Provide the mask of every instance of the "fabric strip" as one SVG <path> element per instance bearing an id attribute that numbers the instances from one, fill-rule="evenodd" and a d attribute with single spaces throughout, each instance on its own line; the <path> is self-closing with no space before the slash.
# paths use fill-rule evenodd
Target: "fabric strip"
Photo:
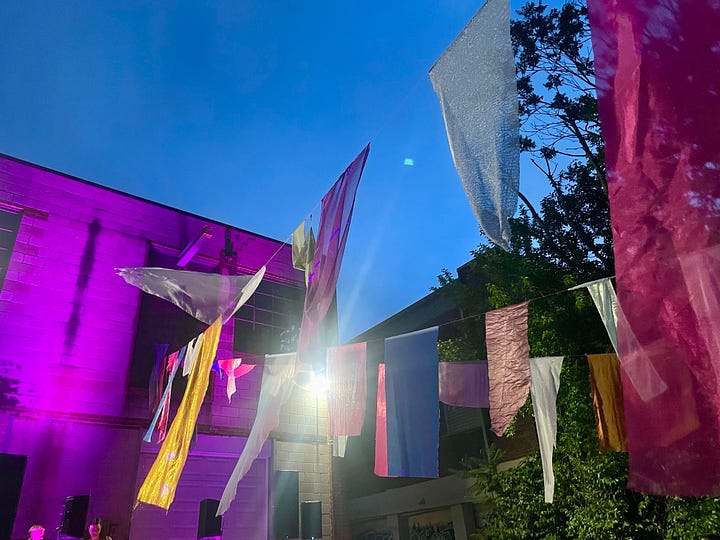
<path id="1" fill-rule="evenodd" d="M 444 53 L 430 71 L 430 77 L 441 106 L 453 160 L 475 215 L 483 231 L 491 241 L 507 251 L 512 233 L 508 221 L 516 210 L 519 185 L 519 122 L 515 64 L 510 32 L 510 2 L 506 0 L 488 0 Z"/>
<path id="2" fill-rule="evenodd" d="M 623 452 L 627 451 L 623 397 L 618 358 L 615 354 L 595 354 L 587 356 L 590 372 L 590 384 L 599 442 L 601 451 L 614 451 Z"/>
<path id="3" fill-rule="evenodd" d="M 629 489 L 666 496 L 720 496 L 720 348 L 717 329 L 720 321 L 720 265 L 717 260 L 720 241 L 720 90 L 720 56 L 717 29 L 720 25 L 720 5 L 712 0 L 661 3 L 630 0 L 588 0 L 599 112 L 605 149 L 618 300 L 624 319 L 618 314 L 618 354 L 621 364 L 629 465 Z M 655 385 L 653 393 L 637 387 L 641 374 L 654 372 L 666 387 Z"/>
<path id="4" fill-rule="evenodd" d="M 308 277 L 308 284 L 297 347 L 298 365 L 304 368 L 312 368 L 316 363 L 318 368 L 324 368 L 325 355 L 322 346 L 319 330 L 333 300 L 349 230 L 354 206 L 355 197 L 369 151 L 368 144 L 343 173 L 330 190 L 323 196 L 320 221 L 315 251 L 313 259 L 313 268 Z"/>
<path id="5" fill-rule="evenodd" d="M 366 395 L 366 360 L 367 352 L 365 342 L 328 348 L 327 355 L 327 378 L 329 386 L 328 399 L 329 427 L 331 436 L 345 435 L 352 436 L 360 435 L 365 413 Z"/>
<path id="6" fill-rule="evenodd" d="M 385 382 L 387 405 L 387 438 L 388 474 L 393 476 L 433 478 L 438 476 L 439 419 L 438 370 L 437 337 L 438 327 L 428 329 L 385 339 Z"/>
<path id="7" fill-rule="evenodd" d="M 385 477 L 389 476 L 388 471 L 387 436 L 387 414 L 386 381 L 386 366 L 382 363 L 378 365 L 378 380 L 377 395 L 376 418 L 375 458 L 374 475 Z"/>
<path id="8" fill-rule="evenodd" d="M 555 478 L 552 464 L 553 452 L 556 445 L 557 431 L 557 396 L 560 384 L 560 379 L 563 357 L 543 357 L 530 359 L 531 383 L 531 395 L 541 457 L 544 483 L 544 499 L 546 503 L 552 503 L 554 496 Z"/>
<path id="9" fill-rule="evenodd" d="M 440 401 L 449 405 L 465 407 L 484 408 L 489 408 L 489 393 L 488 366 L 487 362 L 439 362 L 439 397 Z"/>
<path id="10" fill-rule="evenodd" d="M 223 515 L 229 508 L 236 495 L 238 484 L 248 471 L 259 454 L 271 431 L 277 428 L 280 422 L 280 413 L 282 406 L 289 398 L 292 392 L 294 379 L 296 372 L 296 353 L 268 355 L 265 358 L 261 388 L 257 408 L 257 413 L 247 441 L 224 490 L 217 511 L 217 515 Z"/>
<path id="11" fill-rule="evenodd" d="M 501 437 L 512 421 L 518 410 L 526 402 L 530 387 L 529 347 L 527 335 L 528 315 L 528 303 L 526 302 L 486 313 L 486 343 L 488 359 L 489 399 L 492 432 Z"/>
<path id="12" fill-rule="evenodd" d="M 138 493 L 137 501 L 168 509 L 174 498 L 178 482 L 186 460 L 196 421 L 208 387 L 210 370 L 217 351 L 222 322 L 219 318 L 205 332 L 205 337 L 195 366 L 189 377 L 187 387 L 173 422 L 154 462 Z"/>

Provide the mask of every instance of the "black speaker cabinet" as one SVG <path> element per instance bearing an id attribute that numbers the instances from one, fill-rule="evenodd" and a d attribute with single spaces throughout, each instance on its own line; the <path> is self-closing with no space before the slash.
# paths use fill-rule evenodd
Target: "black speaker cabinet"
<path id="1" fill-rule="evenodd" d="M 222 516 L 216 516 L 219 504 L 219 500 L 211 499 L 205 499 L 200 502 L 200 509 L 197 539 L 212 537 L 211 538 L 222 536 Z"/>
<path id="2" fill-rule="evenodd" d="M 278 540 L 299 538 L 299 475 L 298 471 L 275 471 L 272 495 L 272 508 L 273 538 Z"/>
<path id="3" fill-rule="evenodd" d="M 84 536 L 90 497 L 90 495 L 81 495 L 79 496 L 70 496 L 65 498 L 64 503 L 64 509 L 59 534 L 75 538 L 81 538 Z"/>
<path id="4" fill-rule="evenodd" d="M 27 456 L 7 454 L 0 454 L 0 498 L 0 540 L 9 540 L 11 537 L 16 515 L 27 462 Z"/>
<path id="5" fill-rule="evenodd" d="M 301 538 L 304 540 L 311 540 L 313 539 L 322 538 L 322 512 L 321 501 L 310 501 L 301 503 L 301 529 L 302 533 Z"/>

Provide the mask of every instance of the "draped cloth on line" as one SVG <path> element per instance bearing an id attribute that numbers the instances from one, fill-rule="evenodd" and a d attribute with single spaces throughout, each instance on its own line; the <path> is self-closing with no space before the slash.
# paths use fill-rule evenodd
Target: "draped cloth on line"
<path id="1" fill-rule="evenodd" d="M 610 340 L 614 349 L 617 354 L 617 297 L 610 278 L 603 278 L 573 287 L 567 290 L 574 290 L 586 288 L 594 303 L 608 334 Z"/>
<path id="2" fill-rule="evenodd" d="M 388 477 L 387 426 L 387 400 L 385 383 L 386 379 L 386 365 L 382 363 L 378 365 L 378 377 L 377 396 L 376 419 L 375 457 L 374 472 L 375 476 Z"/>
<path id="3" fill-rule="evenodd" d="M 198 355 L 198 359 L 189 377 L 185 393 L 167 435 L 149 472 L 140 488 L 137 498 L 137 503 L 147 503 L 167 510 L 174 499 L 176 488 L 186 460 L 198 415 L 208 387 L 210 370 L 217 351 L 222 322 L 220 318 L 207 329 Z"/>
<path id="4" fill-rule="evenodd" d="M 560 378 L 563 356 L 534 358 L 530 360 L 532 404 L 539 444 L 544 482 L 544 499 L 546 503 L 553 503 L 555 480 L 552 462 L 553 452 L 556 445 L 557 431 L 557 396 L 560 384 Z"/>
<path id="5" fill-rule="evenodd" d="M 227 377 L 226 390 L 228 400 L 231 401 L 232 395 L 234 395 L 237 389 L 236 386 L 236 379 L 245 375 L 254 369 L 255 365 L 253 364 L 242 364 L 242 358 L 235 358 L 233 359 L 218 360 L 218 366 Z"/>
<path id="6" fill-rule="evenodd" d="M 137 287 L 145 292 L 167 300 L 197 319 L 207 324 L 211 324 L 220 317 L 223 324 L 248 300 L 262 280 L 265 272 L 265 265 L 256 274 L 236 276 L 177 270 L 162 268 L 145 267 L 116 269 L 117 273 L 128 283 Z"/>
<path id="7" fill-rule="evenodd" d="M 166 363 L 166 356 L 169 345 L 167 344 L 155 344 L 155 362 L 150 375 L 149 388 L 149 396 L 148 405 L 150 410 L 155 409 L 159 404 L 161 395 L 163 390 L 164 374 Z"/>
<path id="8" fill-rule="evenodd" d="M 294 268 L 305 271 L 305 281 L 307 286 L 310 273 L 312 271 L 314 254 L 316 245 L 314 234 L 311 226 L 306 235 L 306 223 L 304 220 L 293 232 L 291 236 L 292 248 L 292 262 Z"/>
<path id="9" fill-rule="evenodd" d="M 369 143 L 348 167 L 322 199 L 321 215 L 312 269 L 309 275 L 298 342 L 297 353 L 298 365 L 306 368 L 324 363 L 325 357 L 321 350 L 322 346 L 319 331 L 334 296 L 352 216 L 356 193 L 369 151 Z"/>
<path id="10" fill-rule="evenodd" d="M 487 362 L 439 362 L 439 398 L 441 402 L 454 406 L 481 408 L 489 408 L 489 393 L 488 366 Z"/>
<path id="11" fill-rule="evenodd" d="M 528 323 L 528 302 L 518 304 L 486 313 L 486 344 L 488 359 L 489 396 L 490 414 L 492 431 L 498 436 L 502 436 L 520 407 L 526 402 L 530 387 L 529 346 L 527 335 Z"/>
<path id="12" fill-rule="evenodd" d="M 168 366 L 171 371 L 168 382 L 164 391 L 159 405 L 143 440 L 149 443 L 152 441 L 152 434 L 161 415 L 165 413 L 165 410 L 169 408 L 172 385 L 179 366 L 183 359 L 186 350 L 186 346 L 183 346 L 179 352 L 177 353 L 176 360 L 171 366 L 168 360 Z M 165 437 L 164 429 L 162 437 L 159 442 L 163 441 Z"/>
<path id="13" fill-rule="evenodd" d="M 331 436 L 355 436 L 360 435 L 365 414 L 366 396 L 366 359 L 367 355 L 366 342 L 328 348 L 327 355 L 327 378 L 329 387 L 328 396 L 329 431 Z"/>
<path id="14" fill-rule="evenodd" d="M 619 308 L 618 345 L 625 406 L 630 489 L 667 496 L 720 496 L 720 340 L 720 205 L 720 64 L 717 30 L 720 25 L 720 5 L 710 0 L 658 3 L 629 0 L 588 0 L 594 54 L 598 107 L 605 147 Z M 640 392 L 628 370 L 629 366 L 641 373 L 654 371 L 663 384 L 656 392 Z"/>
<path id="15" fill-rule="evenodd" d="M 430 70 L 430 77 L 441 106 L 453 160 L 475 215 L 483 231 L 491 241 L 508 251 L 511 232 L 508 220 L 516 210 L 519 186 L 519 122 L 515 64 L 510 32 L 510 0 L 488 0 Z"/>
<path id="16" fill-rule="evenodd" d="M 586 356 L 590 370 L 590 381 L 591 393 L 600 447 L 601 451 L 614 451 L 623 452 L 627 451 L 622 387 L 620 377 L 620 367 L 617 356 L 613 354 L 595 354 Z"/>
<path id="17" fill-rule="evenodd" d="M 438 464 L 439 430 L 438 359 L 437 346 L 438 326 L 428 329 L 385 339 L 385 376 L 388 474 L 394 476 L 435 478 L 439 475 Z"/>
<path id="18" fill-rule="evenodd" d="M 292 392 L 296 370 L 296 353 L 266 355 L 256 417 L 245 445 L 223 492 L 216 515 L 223 515 L 229 508 L 236 495 L 238 484 L 248 471 L 261 450 L 270 433 L 279 426 L 281 406 L 289 399 Z"/>

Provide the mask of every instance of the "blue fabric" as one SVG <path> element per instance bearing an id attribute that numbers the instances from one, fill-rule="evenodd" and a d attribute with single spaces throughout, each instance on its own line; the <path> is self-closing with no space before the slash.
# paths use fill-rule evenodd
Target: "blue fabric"
<path id="1" fill-rule="evenodd" d="M 437 346 L 438 326 L 428 329 L 386 339 L 385 344 L 387 425 L 388 476 L 392 476 L 438 478 L 439 416 L 438 362 Z"/>

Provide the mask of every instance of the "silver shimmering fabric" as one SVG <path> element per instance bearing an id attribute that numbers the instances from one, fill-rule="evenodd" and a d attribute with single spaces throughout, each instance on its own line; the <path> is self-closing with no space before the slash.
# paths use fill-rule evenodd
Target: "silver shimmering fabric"
<path id="1" fill-rule="evenodd" d="M 476 217 L 483 231 L 492 242 L 507 250 L 511 235 L 508 220 L 516 211 L 519 183 L 519 122 L 514 59 L 510 34 L 510 9 L 508 0 L 488 0 L 430 70 L 430 78 L 440 101 L 453 160 Z"/>

